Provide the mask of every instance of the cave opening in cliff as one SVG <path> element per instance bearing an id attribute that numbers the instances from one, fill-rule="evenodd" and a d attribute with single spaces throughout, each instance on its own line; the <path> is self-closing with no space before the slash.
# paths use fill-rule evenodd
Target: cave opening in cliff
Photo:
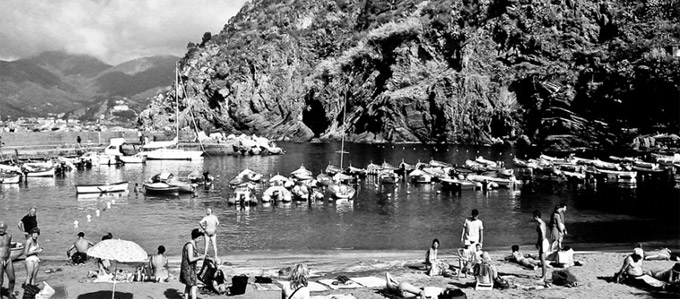
<path id="1" fill-rule="evenodd" d="M 326 131 L 330 124 L 330 122 L 325 116 L 326 112 L 321 102 L 314 99 L 313 92 L 309 93 L 305 100 L 306 106 L 302 113 L 302 120 L 305 125 L 313 132 L 315 137 L 319 136 Z"/>

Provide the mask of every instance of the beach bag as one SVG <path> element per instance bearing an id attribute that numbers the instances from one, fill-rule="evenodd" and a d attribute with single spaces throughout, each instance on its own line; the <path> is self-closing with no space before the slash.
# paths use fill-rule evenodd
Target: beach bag
<path id="1" fill-rule="evenodd" d="M 498 275 L 494 281 L 494 288 L 501 289 L 506 289 L 510 288 L 510 285 L 508 281 L 503 278 L 499 276 Z"/>
<path id="2" fill-rule="evenodd" d="M 555 285 L 569 287 L 574 287 L 578 286 L 578 281 L 576 277 L 570 272 L 568 270 L 565 270 L 561 271 L 553 271 L 552 276 L 552 283 Z"/>
<path id="3" fill-rule="evenodd" d="M 465 293 L 460 289 L 447 289 L 438 295 L 437 299 L 467 299 L 467 297 Z"/>
<path id="4" fill-rule="evenodd" d="M 29 284 L 25 284 L 21 286 L 24 288 L 23 299 L 34 299 L 36 295 L 37 294 L 41 291 L 40 288 L 34 285 Z"/>
<path id="5" fill-rule="evenodd" d="M 238 275 L 240 276 L 236 276 L 232 277 L 232 284 L 230 288 L 230 294 L 233 295 L 238 295 L 243 294 L 245 293 L 248 282 L 248 276 L 244 275 Z"/>

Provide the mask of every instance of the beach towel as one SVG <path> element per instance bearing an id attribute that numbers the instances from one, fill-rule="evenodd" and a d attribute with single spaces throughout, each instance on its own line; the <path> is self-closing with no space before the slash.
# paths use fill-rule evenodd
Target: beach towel
<path id="1" fill-rule="evenodd" d="M 354 281 L 360 284 L 365 287 L 371 288 L 375 288 L 379 287 L 381 288 L 386 286 L 386 282 L 385 279 L 372 276 L 368 276 L 370 277 L 366 277 L 352 278 L 352 281 Z"/>
<path id="2" fill-rule="evenodd" d="M 309 288 L 310 292 L 318 292 L 327 291 L 328 289 L 327 287 L 317 282 L 313 281 L 309 281 L 307 287 Z M 290 282 L 288 281 L 276 281 L 277 284 L 285 288 L 289 286 Z"/>
<path id="3" fill-rule="evenodd" d="M 351 280 L 349 280 L 345 283 L 343 283 L 335 279 L 326 279 L 324 280 L 319 280 L 319 284 L 320 283 L 334 290 L 339 289 L 346 289 L 359 288 L 363 287 L 363 286 Z"/>

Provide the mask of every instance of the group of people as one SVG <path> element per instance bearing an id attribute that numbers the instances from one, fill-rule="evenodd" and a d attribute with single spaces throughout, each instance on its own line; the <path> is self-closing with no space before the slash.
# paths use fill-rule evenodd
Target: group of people
<path id="1" fill-rule="evenodd" d="M 39 264 L 40 260 L 38 255 L 42 253 L 43 249 L 38 242 L 40 234 L 36 215 L 37 209 L 33 206 L 27 215 L 22 218 L 18 223 L 19 230 L 23 232 L 25 239 L 24 247 L 25 265 L 27 275 L 23 286 L 36 284 L 36 279 L 39 268 Z M 4 284 L 4 277 L 7 276 L 8 280 L 8 290 L 11 298 L 17 297 L 14 292 L 15 284 L 15 273 L 13 261 L 11 256 L 11 252 L 13 247 L 13 242 L 12 235 L 7 232 L 8 226 L 6 222 L 0 220 L 0 289 Z"/>
<path id="2" fill-rule="evenodd" d="M 660 271 L 644 271 L 642 265 L 644 260 L 678 260 L 677 255 L 673 255 L 669 249 L 665 248 L 649 253 L 645 252 L 639 243 L 634 249 L 632 253 L 625 258 L 621 267 L 614 275 L 614 281 L 640 287 L 656 287 L 650 284 L 649 280 L 645 279 L 651 277 L 664 283 L 673 284 L 677 287 L 680 282 L 680 263 L 675 263 L 673 267 L 669 269 Z"/>

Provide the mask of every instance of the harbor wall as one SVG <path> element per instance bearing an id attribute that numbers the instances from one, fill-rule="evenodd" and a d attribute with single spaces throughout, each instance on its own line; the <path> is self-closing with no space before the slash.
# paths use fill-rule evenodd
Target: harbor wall
<path id="1" fill-rule="evenodd" d="M 10 133 L 4 132 L 0 134 L 4 149 L 13 149 L 51 147 L 75 147 L 77 143 L 77 137 L 81 136 L 81 146 L 87 146 L 108 145 L 110 138 L 125 138 L 128 143 L 139 143 L 138 130 L 127 130 L 125 131 L 106 131 L 100 132 L 92 131 L 70 132 L 26 132 Z M 149 141 L 160 140 L 172 140 L 176 132 L 155 131 L 153 132 L 143 132 L 144 136 L 149 136 Z M 195 137 L 194 132 L 180 132 L 180 140 L 185 141 L 192 141 Z"/>

